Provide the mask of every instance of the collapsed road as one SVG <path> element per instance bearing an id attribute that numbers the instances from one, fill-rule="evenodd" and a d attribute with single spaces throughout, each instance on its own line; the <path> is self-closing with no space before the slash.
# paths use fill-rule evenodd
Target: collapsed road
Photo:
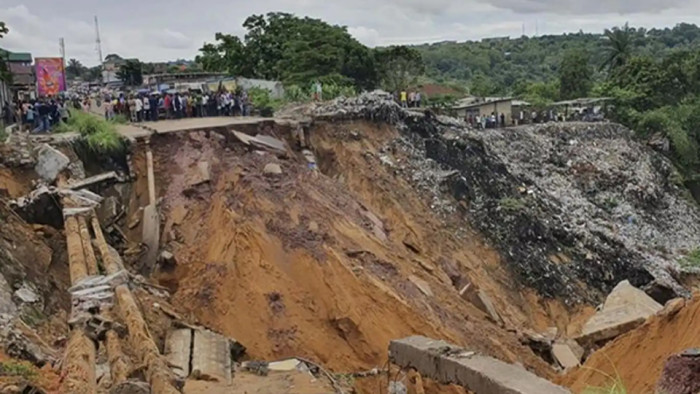
<path id="1" fill-rule="evenodd" d="M 455 119 L 402 109 L 382 92 L 284 110 L 277 119 L 241 124 L 173 126 L 171 131 L 141 133 L 122 156 L 94 161 L 74 150 L 70 142 L 59 141 L 29 152 L 33 141 L 8 147 L 21 152 L 4 155 L 0 186 L 12 198 L 13 244 L 36 243 L 55 251 L 55 261 L 46 265 L 70 280 L 54 281 L 53 288 L 72 291 L 70 304 L 42 305 L 44 314 L 70 313 L 67 327 L 43 320 L 32 329 L 53 332 L 47 353 L 61 353 L 61 387 L 75 393 L 129 386 L 154 392 L 229 392 L 233 390 L 287 390 L 291 381 L 310 390 L 374 392 L 390 385 L 387 349 L 391 341 L 417 334 L 459 345 L 460 351 L 505 370 L 515 369 L 557 393 L 567 390 L 547 384 L 561 371 L 575 368 L 601 346 L 659 314 L 668 300 L 691 295 L 693 271 L 677 263 L 700 243 L 700 211 L 675 180 L 678 176 L 669 161 L 633 138 L 630 131 L 616 124 L 560 123 L 476 132 Z M 44 298 L 52 288 L 40 279 L 5 270 L 12 312 L 26 321 L 25 304 L 13 293 L 30 285 Z M 452 382 L 475 390 L 475 380 L 438 379 L 441 375 L 418 370 L 424 379 L 400 371 L 400 384 L 441 393 Z M 30 254 L 2 257 L 9 267 L 27 270 L 39 259 Z M 37 187 L 17 187 L 19 178 L 35 180 Z M 398 366 L 411 365 L 411 359 L 394 360 Z M 607 321 L 621 314 L 629 321 Z M 596 314 L 595 304 L 608 304 Z M 104 299 L 97 309 L 87 306 Z"/>

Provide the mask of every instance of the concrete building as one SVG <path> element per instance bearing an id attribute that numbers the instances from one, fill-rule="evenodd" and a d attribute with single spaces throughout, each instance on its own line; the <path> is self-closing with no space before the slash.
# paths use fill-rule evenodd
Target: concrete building
<path id="1" fill-rule="evenodd" d="M 468 98 L 458 101 L 456 105 L 452 108 L 453 115 L 464 120 L 470 116 L 490 116 L 494 114 L 498 117 L 500 123 L 500 115 L 503 113 L 507 122 L 511 122 L 512 118 L 512 113 L 513 99 L 509 97 L 505 97 L 501 98 L 497 97 L 488 97 L 484 98 Z"/>
<path id="2" fill-rule="evenodd" d="M 36 91 L 36 77 L 34 68 L 32 64 L 33 60 L 31 53 L 21 52 L 11 52 L 6 50 L 0 49 L 0 54 L 6 63 L 12 78 L 10 83 L 6 83 L 5 89 L 9 91 L 12 98 L 27 99 L 35 97 Z"/>

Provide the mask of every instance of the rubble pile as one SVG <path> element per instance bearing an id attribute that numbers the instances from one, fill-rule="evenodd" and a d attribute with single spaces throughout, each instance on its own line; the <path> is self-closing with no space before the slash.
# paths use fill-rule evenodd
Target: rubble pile
<path id="1" fill-rule="evenodd" d="M 443 215 L 453 215 L 460 205 L 472 224 L 496 245 L 524 285 L 534 287 L 544 296 L 559 297 L 568 302 L 599 300 L 621 281 L 627 279 L 662 303 L 678 295 L 687 296 L 687 292 L 674 277 L 680 268 L 677 261 L 700 244 L 700 213 L 696 205 L 684 197 L 684 191 L 674 180 L 677 176 L 671 162 L 633 139 L 631 131 L 615 123 L 553 123 L 504 129 L 472 130 L 457 120 L 402 109 L 384 92 L 372 92 L 350 99 L 341 99 L 313 106 L 312 113 L 318 118 L 329 120 L 366 119 L 394 124 L 402 136 L 389 146 L 381 161 L 426 193 L 434 210 Z M 399 163 L 390 153 L 399 149 L 408 160 Z"/>

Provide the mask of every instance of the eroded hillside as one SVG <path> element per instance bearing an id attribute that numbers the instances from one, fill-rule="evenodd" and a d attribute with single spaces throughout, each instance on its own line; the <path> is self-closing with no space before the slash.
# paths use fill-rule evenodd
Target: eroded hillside
<path id="1" fill-rule="evenodd" d="M 59 146 L 71 163 L 53 185 L 37 179 L 30 154 L 8 154 L 0 171 L 0 190 L 15 201 L 0 211 L 7 224 L 3 229 L 2 274 L 8 283 L 0 293 L 12 302 L 5 307 L 21 319 L 26 309 L 16 292 L 27 286 L 42 299 L 33 306 L 47 316 L 32 328 L 48 335 L 56 362 L 65 343 L 67 313 L 78 304 L 65 292 L 70 286 L 65 238 L 77 235 L 63 221 L 78 214 L 82 249 L 98 273 L 116 275 L 122 263 L 109 263 L 116 252 L 131 275 L 119 277 L 122 297 L 130 288 L 127 317 L 142 314 L 141 323 L 127 329 L 147 327 L 148 358 L 159 368 L 167 364 L 178 377 L 168 381 L 189 393 L 224 392 L 229 389 L 190 369 L 195 356 L 185 338 L 184 362 L 173 366 L 173 333 L 215 331 L 247 350 L 224 355 L 226 374 L 262 360 L 270 361 L 298 357 L 333 373 L 313 372 L 326 384 L 367 393 L 388 385 L 386 373 L 401 373 L 388 365 L 387 346 L 391 340 L 416 335 L 437 338 L 526 369 L 554 381 L 559 370 L 550 350 L 553 342 L 576 339 L 599 304 L 617 283 L 626 279 L 662 304 L 676 296 L 687 296 L 694 285 L 693 270 L 677 263 L 700 244 L 700 212 L 676 181 L 676 173 L 669 161 L 632 139 L 630 131 L 614 124 L 565 123 L 478 132 L 453 119 L 403 110 L 384 94 L 376 93 L 288 110 L 287 117 L 229 127 L 157 134 L 134 142 L 121 157 L 87 157 L 69 143 Z M 465 392 L 461 388 L 440 385 L 413 372 L 401 376 L 427 392 Z M 309 379 L 305 374 L 256 382 L 251 375 L 240 374 L 238 383 L 247 387 L 278 387 L 287 379 Z M 99 201 L 76 212 L 67 198 L 88 187 Z M 142 348 L 125 341 L 124 352 L 137 369 Z M 591 377 L 580 373 L 561 381 L 580 390 Z M 111 388 L 107 375 L 101 375 L 99 390 Z M 154 189 L 149 186 L 148 163 L 152 159 Z M 107 363 L 96 347 L 97 363 Z M 602 342 L 586 349 L 587 358 Z M 80 336 L 73 320 L 71 336 Z M 115 250 L 107 249 L 100 232 Z M 596 352 L 589 363 L 600 363 Z"/>

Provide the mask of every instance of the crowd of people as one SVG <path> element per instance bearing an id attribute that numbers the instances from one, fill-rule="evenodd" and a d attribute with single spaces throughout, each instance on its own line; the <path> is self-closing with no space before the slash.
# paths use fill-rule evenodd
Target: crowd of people
<path id="1" fill-rule="evenodd" d="M 155 92 L 140 94 L 128 94 L 121 93 L 117 96 L 105 95 L 104 115 L 107 120 L 113 119 L 118 114 L 123 115 L 132 122 L 157 121 L 161 118 L 172 119 L 213 116 L 249 116 L 252 107 L 246 90 L 234 93 L 228 92 L 209 93 L 187 92 L 163 93 Z"/>
<path id="2" fill-rule="evenodd" d="M 470 126 L 479 129 L 483 129 L 505 127 L 507 126 L 505 113 L 498 115 L 494 112 L 492 112 L 491 115 L 478 115 L 469 114 L 466 119 L 465 119 Z"/>
<path id="3" fill-rule="evenodd" d="M 41 98 L 37 100 L 21 100 L 11 103 L 6 101 L 2 106 L 3 120 L 5 125 L 9 125 L 19 123 L 21 130 L 37 133 L 47 133 L 56 125 L 60 122 L 67 122 L 70 116 L 69 108 L 71 104 L 70 101 L 59 97 Z M 82 106 L 79 102 L 77 106 Z"/>
<path id="4" fill-rule="evenodd" d="M 408 92 L 405 90 L 398 92 L 394 92 L 393 95 L 394 99 L 404 108 L 421 108 L 422 96 L 420 92 L 414 92 L 412 91 Z"/>

